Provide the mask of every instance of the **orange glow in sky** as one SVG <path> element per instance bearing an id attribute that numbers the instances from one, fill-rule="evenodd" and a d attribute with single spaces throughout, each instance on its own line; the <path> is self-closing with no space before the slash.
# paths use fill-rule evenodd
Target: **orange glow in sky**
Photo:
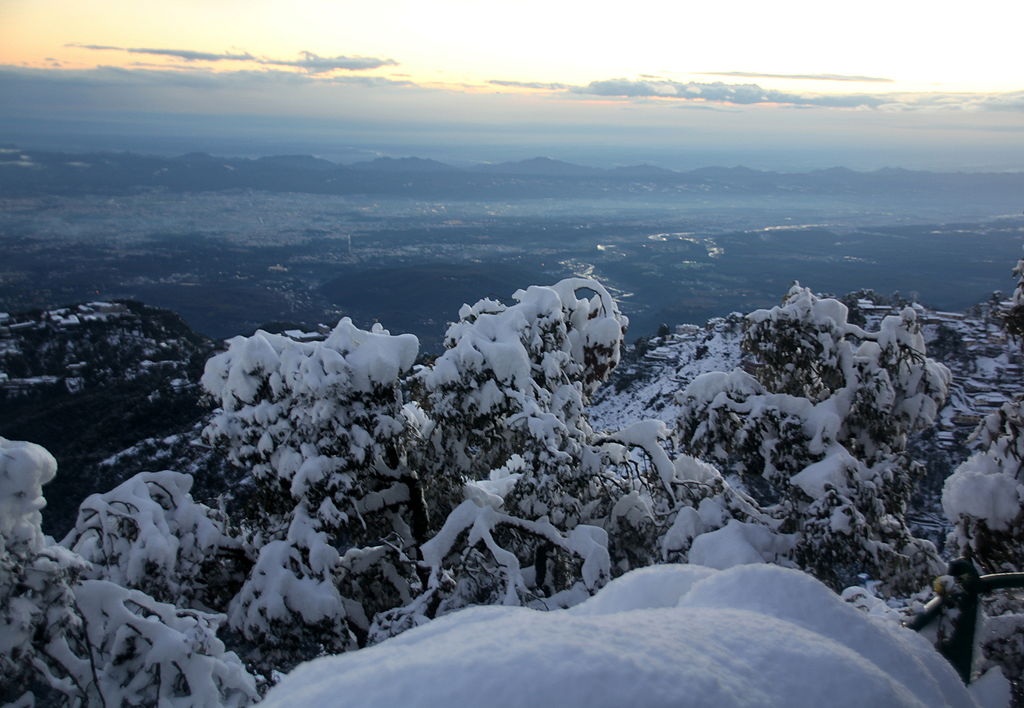
<path id="1" fill-rule="evenodd" d="M 653 76 L 676 81 L 717 81 L 758 84 L 766 88 L 834 93 L 857 91 L 1020 91 L 1019 30 L 1024 24 L 1024 3 L 984 0 L 974 3 L 867 0 L 843 5 L 799 0 L 778 2 L 668 3 L 640 0 L 626 6 L 581 1 L 496 3 L 477 0 L 378 0 L 372 3 L 319 0 L 276 2 L 265 0 L 95 0 L 5 0 L 0 6 L 0 63 L 18 66 L 80 68 L 107 66 L 187 67 L 215 71 L 247 69 L 298 70 L 249 62 L 193 61 L 112 50 L 92 50 L 70 45 L 173 49 L 294 61 L 303 50 L 319 55 L 392 59 L 396 64 L 357 73 L 396 78 L 400 73 L 416 82 L 486 87 L 489 80 L 574 84 L 621 77 Z M 886 83 L 780 78 L 823 74 L 891 79 Z M 744 72 L 756 76 L 734 77 L 710 75 L 702 72 Z"/>

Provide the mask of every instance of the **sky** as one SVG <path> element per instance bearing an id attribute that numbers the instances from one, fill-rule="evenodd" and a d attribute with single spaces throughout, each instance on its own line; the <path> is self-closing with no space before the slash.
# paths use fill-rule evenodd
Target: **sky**
<path id="1" fill-rule="evenodd" d="M 545 155 L 592 164 L 652 163 L 675 168 L 720 162 L 787 169 L 828 166 L 1024 170 L 1024 81 L 1019 52 L 1024 3 L 993 0 L 972 3 L 863 0 L 857 3 L 806 1 L 632 2 L 432 0 L 174 0 L 0 0 L 0 128 L 0 143 L 177 151 L 204 148 L 239 154 L 292 149 L 332 157 L 411 154 L 467 162 Z"/>

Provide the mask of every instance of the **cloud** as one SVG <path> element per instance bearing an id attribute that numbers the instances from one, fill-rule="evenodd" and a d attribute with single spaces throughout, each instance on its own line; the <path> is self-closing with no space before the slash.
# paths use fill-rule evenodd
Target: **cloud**
<path id="1" fill-rule="evenodd" d="M 166 64 L 154 62 L 137 61 L 133 61 L 117 68 L 122 70 L 126 69 L 130 70 L 137 69 L 151 69 L 160 71 L 186 73 L 200 73 L 213 74 L 212 70 L 208 68 L 195 66 L 186 64 Z M 101 65 L 96 68 L 113 68 Z"/>
<path id="2" fill-rule="evenodd" d="M 840 82 L 860 82 L 893 83 L 895 79 L 887 78 L 852 75 L 828 74 L 782 74 L 738 71 L 731 72 L 694 72 L 710 76 L 724 76 L 742 78 L 794 79 L 799 80 L 833 81 Z"/>
<path id="3" fill-rule="evenodd" d="M 74 43 L 69 43 L 64 46 L 84 49 L 102 51 L 118 51 L 135 54 L 142 54 L 178 58 L 188 62 L 197 61 L 255 61 L 255 57 L 249 53 L 212 53 L 178 49 L 152 48 L 130 48 L 106 45 L 98 45 Z"/>
<path id="4" fill-rule="evenodd" d="M 291 66 L 304 69 L 311 73 L 322 73 L 337 69 L 352 70 L 365 70 L 379 68 L 383 66 L 395 65 L 399 63 L 391 59 L 383 59 L 368 57 L 353 57 L 345 56 L 323 57 L 308 51 L 301 51 L 302 59 L 291 61 L 272 59 L 256 59 L 259 63 L 268 65 L 281 66 Z"/>
<path id="5" fill-rule="evenodd" d="M 593 81 L 586 85 L 569 87 L 566 91 L 572 94 L 631 99 L 661 99 L 673 101 L 681 107 L 714 104 L 740 106 L 767 104 L 799 108 L 828 108 L 873 109 L 884 111 L 991 111 L 1024 112 L 1024 90 L 999 93 L 844 93 L 835 94 L 786 92 L 766 89 L 756 84 L 730 84 L 722 82 L 680 82 L 667 79 L 635 79 L 619 78 Z"/>
<path id="6" fill-rule="evenodd" d="M 884 109 L 894 111 L 908 111 L 924 109 L 965 112 L 1024 112 L 1024 90 L 999 93 L 953 93 L 949 94 L 937 93 L 901 94 L 893 96 L 892 100 L 883 106 Z"/>
<path id="7" fill-rule="evenodd" d="M 489 84 L 508 87 L 550 90 L 562 90 L 571 88 L 568 84 L 554 83 L 530 82 L 506 80 L 488 80 Z"/>
<path id="8" fill-rule="evenodd" d="M 103 66 L 91 69 L 55 69 L 0 66 L 0 95 L 11 99 L 0 102 L 0 128 L 18 120 L 24 127 L 39 119 L 116 127 L 148 124 L 159 133 L 162 124 L 185 126 L 193 119 L 201 122 L 233 116 L 260 117 L 311 121 L 326 120 L 332 125 L 366 123 L 366 130 L 382 130 L 387 121 L 400 122 L 408 114 L 428 114 L 437 106 L 458 105 L 465 99 L 458 93 L 426 89 L 406 81 L 396 81 L 364 74 L 317 74 L 277 67 L 257 67 L 240 71 L 212 71 L 208 66 L 193 64 L 174 70 Z"/>
<path id="9" fill-rule="evenodd" d="M 1006 93 L 984 96 L 982 101 L 980 101 L 980 106 L 988 110 L 1024 111 L 1024 91 L 1015 91 Z"/>
<path id="10" fill-rule="evenodd" d="M 97 107 L 116 96 L 126 105 L 141 102 L 131 96 L 146 96 L 148 101 L 178 89 L 192 90 L 194 100 L 209 100 L 209 95 L 222 92 L 226 96 L 234 96 L 237 91 L 262 93 L 269 90 L 270 95 L 289 88 L 346 86 L 370 88 L 379 87 L 416 87 L 411 81 L 361 75 L 320 76 L 313 74 L 270 68 L 266 69 L 216 72 L 198 67 L 166 67 L 159 65 L 144 67 L 99 66 L 92 69 L 63 69 L 29 68 L 0 65 L 0 95 L 11 95 L 27 101 L 31 97 L 44 98 L 47 104 L 60 105 L 60 96 L 75 97 L 83 103 Z"/>
<path id="11" fill-rule="evenodd" d="M 120 47 L 116 46 L 72 43 L 65 46 L 98 51 L 119 51 L 134 54 L 141 54 L 176 58 L 188 62 L 243 61 L 269 66 L 296 67 L 315 74 L 337 70 L 360 71 L 395 65 L 399 63 L 391 59 L 342 55 L 331 57 L 324 57 L 308 51 L 301 51 L 299 59 L 290 60 L 262 57 L 258 57 L 248 52 L 234 53 L 211 53 L 184 49 Z"/>
<path id="12" fill-rule="evenodd" d="M 345 75 L 341 76 L 333 76 L 323 80 L 333 84 L 369 87 L 396 86 L 403 87 L 414 87 L 418 85 L 414 82 L 407 79 L 394 79 L 386 77 L 372 76 L 354 76 Z"/>
<path id="13" fill-rule="evenodd" d="M 705 83 L 664 80 L 635 80 L 621 78 L 593 81 L 584 86 L 575 86 L 570 89 L 572 93 L 608 97 L 673 99 L 687 101 L 716 102 L 740 105 L 765 104 L 775 104 L 801 106 L 841 107 L 879 107 L 886 102 L 883 97 L 867 94 L 840 94 L 802 95 L 765 89 L 756 84 L 728 84 L 721 82 Z"/>
<path id="14" fill-rule="evenodd" d="M 92 107 L 104 105 L 97 89 L 119 91 L 127 106 L 129 93 L 139 96 L 177 96 L 166 105 L 174 107 L 180 99 L 172 90 L 189 89 L 188 100 L 204 102 L 216 91 L 245 101 L 257 96 L 277 97 L 277 89 L 309 87 L 306 95 L 317 87 L 323 88 L 316 96 L 340 95 L 330 88 L 373 91 L 373 101 L 391 101 L 392 110 L 413 91 L 422 90 L 417 96 L 431 96 L 436 105 L 478 92 L 479 83 L 470 92 L 453 85 L 422 86 L 404 77 L 306 70 L 299 62 L 312 60 L 305 56 L 284 66 L 264 65 L 259 61 L 230 67 L 230 71 L 215 71 L 209 66 L 193 63 L 124 67 L 102 66 L 87 70 L 0 66 L 0 95 L 13 97 L 9 103 L 24 104 L 29 96 L 48 95 L 46 106 L 61 106 L 61 95 L 73 94 Z M 594 97 L 648 104 L 654 111 L 658 106 L 717 111 L 742 112 L 758 106 L 792 109 L 836 109 L 867 110 L 889 113 L 916 112 L 1011 115 L 1024 113 L 1024 90 L 1000 93 L 809 93 L 768 90 L 754 83 L 682 82 L 663 78 L 651 79 L 614 78 L 578 85 L 493 79 L 489 85 L 546 91 L 554 99 L 548 102 L 563 111 L 585 111 L 581 98 Z M 502 92 L 487 92 L 497 100 L 512 100 L 508 95 L 501 99 Z"/>

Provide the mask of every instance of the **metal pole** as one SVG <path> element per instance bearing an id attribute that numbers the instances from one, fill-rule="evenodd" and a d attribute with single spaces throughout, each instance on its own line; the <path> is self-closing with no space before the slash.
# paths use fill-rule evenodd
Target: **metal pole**
<path id="1" fill-rule="evenodd" d="M 936 586 L 937 595 L 905 626 L 916 631 L 924 629 L 950 609 L 958 611 L 952 620 L 953 632 L 948 638 L 939 642 L 937 648 L 955 668 L 965 683 L 969 683 L 973 661 L 973 653 L 978 622 L 979 598 L 981 594 L 1003 589 L 1024 588 L 1024 573 L 1003 573 L 980 576 L 975 566 L 968 559 L 958 559 L 950 562 L 947 573 L 957 581 L 952 591 Z"/>

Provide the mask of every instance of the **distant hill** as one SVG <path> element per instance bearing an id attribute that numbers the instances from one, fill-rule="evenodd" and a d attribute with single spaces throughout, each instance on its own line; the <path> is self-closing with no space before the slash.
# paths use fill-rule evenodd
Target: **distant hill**
<path id="1" fill-rule="evenodd" d="M 603 175 L 606 171 L 596 168 L 586 167 L 544 157 L 538 157 L 520 161 L 481 165 L 474 169 L 491 174 L 522 175 L 568 177 L 591 177 Z"/>
<path id="2" fill-rule="evenodd" d="M 337 169 L 337 164 L 324 159 L 306 155 L 285 155 L 283 156 L 272 156 L 259 158 L 257 162 L 266 165 L 270 165 L 298 170 L 329 171 Z"/>
<path id="3" fill-rule="evenodd" d="M 434 160 L 415 157 L 392 158 L 388 157 L 382 157 L 369 161 L 359 162 L 349 165 L 350 169 L 386 173 L 444 173 L 459 172 L 457 168 Z"/>
<path id="4" fill-rule="evenodd" d="M 419 157 L 383 158 L 344 165 L 308 155 L 287 155 L 256 158 L 226 158 L 195 152 L 172 159 L 121 152 L 76 154 L 33 150 L 18 150 L 6 153 L 0 164 L 0 191 L 7 196 L 74 195 L 118 195 L 151 188 L 185 192 L 239 190 L 448 199 L 595 198 L 617 195 L 654 194 L 670 197 L 687 192 L 714 194 L 789 195 L 796 193 L 815 195 L 927 199 L 982 199 L 1002 213 L 1018 213 L 1024 189 L 1024 173 L 936 173 L 889 168 L 870 172 L 858 172 L 841 167 L 804 173 L 780 173 L 755 170 L 745 167 L 706 167 L 682 173 L 648 165 L 603 169 L 573 164 L 546 157 L 461 168 Z"/>
<path id="5" fill-rule="evenodd" d="M 209 409 L 200 403 L 199 377 L 215 346 L 212 341 L 193 332 L 177 314 L 133 302 L 79 304 L 45 311 L 0 315 L 0 436 L 10 439 L 27 440 L 43 445 L 58 459 L 59 474 L 48 487 L 45 526 L 48 533 L 61 536 L 73 522 L 75 510 L 87 495 L 108 489 L 137 472 L 171 467 L 180 471 L 204 472 L 197 481 L 197 494 L 211 494 L 229 472 L 209 451 L 195 445 L 195 427 Z M 160 441 L 160 447 L 142 444 L 151 437 Z"/>
<path id="6" fill-rule="evenodd" d="M 667 179 L 680 175 L 677 171 L 667 169 L 647 164 L 642 165 L 622 166 L 613 168 L 608 172 L 614 176 L 623 178 L 642 179 L 659 179 L 663 178 Z"/>

